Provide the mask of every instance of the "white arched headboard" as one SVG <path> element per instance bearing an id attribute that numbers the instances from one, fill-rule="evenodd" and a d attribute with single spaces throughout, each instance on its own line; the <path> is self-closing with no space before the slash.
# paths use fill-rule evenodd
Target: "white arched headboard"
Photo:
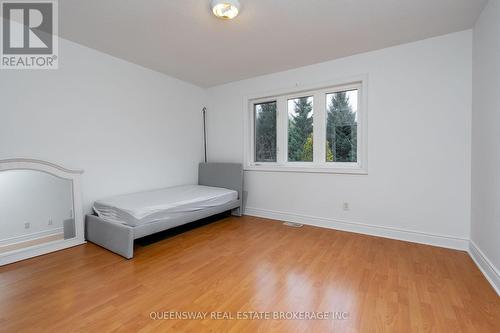
<path id="1" fill-rule="evenodd" d="M 9 244 L 9 246 L 4 246 L 0 253 L 0 265 L 6 264 L 40 255 L 85 243 L 84 236 L 84 219 L 82 206 L 81 187 L 81 182 L 80 178 L 83 172 L 80 170 L 70 170 L 55 164 L 48 162 L 39 160 L 22 158 L 0 160 L 0 174 L 12 170 L 29 170 L 44 173 L 60 179 L 69 181 L 71 184 L 71 191 L 69 185 L 66 186 L 69 198 L 62 198 L 72 204 L 68 219 L 64 221 L 64 235 L 62 239 L 53 238 L 53 240 L 49 238 L 43 242 L 35 242 L 23 235 L 14 237 L 8 241 L 0 239 L 0 246 L 3 244 Z M 7 223 L 5 215 L 0 211 L 0 228 L 2 228 L 2 223 Z M 26 206 L 23 206 L 23 210 L 30 210 L 30 202 L 26 202 Z M 22 244 L 22 246 L 12 246 L 12 244 Z M 2 174 L 6 177 L 12 180 L 12 177 Z"/>

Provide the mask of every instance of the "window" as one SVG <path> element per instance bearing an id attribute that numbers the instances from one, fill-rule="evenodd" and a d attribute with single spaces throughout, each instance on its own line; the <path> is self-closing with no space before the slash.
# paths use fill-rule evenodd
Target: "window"
<path id="1" fill-rule="evenodd" d="M 326 162 L 357 162 L 357 113 L 358 91 L 357 90 L 342 91 L 326 94 L 326 103 L 327 107 L 326 112 L 326 137 L 327 145 Z"/>
<path id="2" fill-rule="evenodd" d="M 277 126 L 276 112 L 277 114 L 276 101 L 257 104 L 254 105 L 254 115 L 255 123 L 254 127 L 255 131 L 255 162 L 277 162 L 277 153 L 276 130 Z"/>
<path id="3" fill-rule="evenodd" d="M 323 88 L 298 92 L 285 92 L 264 98 L 249 98 L 245 100 L 251 110 L 245 118 L 245 130 L 247 134 L 245 140 L 245 168 L 249 170 L 313 172 L 367 173 L 366 127 L 365 120 L 366 112 L 364 99 L 366 95 L 366 79 L 343 85 L 331 85 Z"/>
<path id="4" fill-rule="evenodd" d="M 313 96 L 290 99 L 288 101 L 288 162 L 313 162 Z"/>

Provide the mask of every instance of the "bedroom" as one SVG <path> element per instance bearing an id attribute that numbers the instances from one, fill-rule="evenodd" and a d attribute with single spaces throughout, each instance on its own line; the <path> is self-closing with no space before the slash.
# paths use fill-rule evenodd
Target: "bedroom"
<path id="1" fill-rule="evenodd" d="M 393 0 L 232 1 L 224 15 L 238 15 L 230 20 L 214 16 L 217 1 L 44 1 L 52 7 L 29 7 L 30 2 L 2 1 L 3 32 L 0 77 L 0 203 L 3 229 L 0 240 L 0 331 L 93 331 L 425 331 L 500 331 L 500 244 L 498 164 L 500 4 L 498 0 Z M 130 195 L 138 195 L 151 214 L 155 207 L 147 193 L 160 190 L 162 211 L 191 201 L 170 190 L 188 187 L 225 189 L 231 198 L 219 204 L 196 201 L 197 206 L 169 212 L 156 224 L 133 225 L 98 214 L 95 203 L 108 203 L 106 212 L 132 214 L 136 224 L 142 217 Z M 27 170 L 61 185 L 52 197 L 44 187 L 34 189 L 14 180 Z M 10 49 L 37 42 L 50 45 L 51 53 L 39 53 L 40 62 L 26 68 L 31 55 Z M 202 318 L 184 319 L 194 312 Z M 316 318 L 326 311 L 330 318 Z M 300 312 L 309 318 L 295 318 Z"/>

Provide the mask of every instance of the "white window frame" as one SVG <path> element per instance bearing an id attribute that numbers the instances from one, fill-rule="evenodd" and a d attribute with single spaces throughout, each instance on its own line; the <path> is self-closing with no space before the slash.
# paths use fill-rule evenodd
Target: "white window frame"
<path id="1" fill-rule="evenodd" d="M 367 150 L 368 146 L 367 139 L 367 97 L 368 75 L 360 75 L 359 76 L 341 79 L 305 86 L 297 83 L 293 88 L 283 89 L 244 96 L 243 104 L 244 116 L 244 169 L 248 171 L 297 172 L 358 174 L 368 174 Z M 358 106 L 357 115 L 358 121 L 357 162 L 353 163 L 339 162 L 326 162 L 326 94 L 355 89 L 358 89 Z M 313 138 L 314 142 L 313 151 L 313 162 L 288 162 L 288 100 L 307 96 L 313 96 Z M 255 119 L 254 104 L 273 102 L 275 100 L 277 104 L 277 162 L 255 162 Z"/>

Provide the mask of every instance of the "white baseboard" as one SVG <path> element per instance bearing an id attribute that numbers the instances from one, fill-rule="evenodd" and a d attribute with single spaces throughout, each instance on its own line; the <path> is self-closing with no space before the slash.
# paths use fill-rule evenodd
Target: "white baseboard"
<path id="1" fill-rule="evenodd" d="M 247 207 L 244 211 L 244 215 L 247 215 L 303 224 L 345 231 L 375 236 L 405 241 L 448 248 L 465 251 L 469 251 L 469 240 L 460 238 L 446 236 L 413 231 L 390 227 L 386 227 L 360 223 L 335 219 L 307 216 L 262 209 Z"/>
<path id="2" fill-rule="evenodd" d="M 472 240 L 470 242 L 469 253 L 473 260 L 486 278 L 492 286 L 496 292 L 500 297 L 500 274 L 499 270 L 495 267 L 487 257 Z"/>

